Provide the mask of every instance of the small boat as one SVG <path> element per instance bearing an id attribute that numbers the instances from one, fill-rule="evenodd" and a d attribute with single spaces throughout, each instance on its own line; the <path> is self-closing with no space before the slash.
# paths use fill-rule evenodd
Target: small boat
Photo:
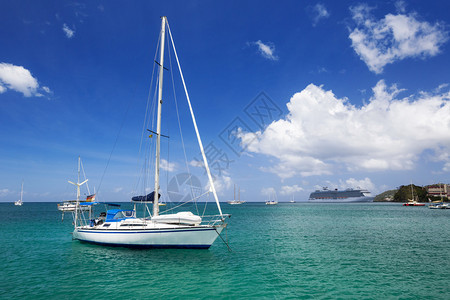
<path id="1" fill-rule="evenodd" d="M 429 207 L 431 209 L 450 209 L 450 205 L 448 203 L 444 203 L 443 198 L 442 191 L 442 187 L 440 186 L 441 187 L 440 191 L 440 195 L 441 199 L 440 202 L 434 203 L 435 204 L 430 204 Z M 430 198 L 429 201 L 431 201 Z"/>
<path id="2" fill-rule="evenodd" d="M 450 209 L 450 205 L 448 203 L 438 202 L 440 203 L 430 204 L 429 207 L 431 209 Z"/>
<path id="3" fill-rule="evenodd" d="M 411 202 L 403 203 L 403 206 L 425 206 L 425 204 L 424 203 L 420 203 L 415 201 L 409 201 Z"/>
<path id="4" fill-rule="evenodd" d="M 57 204 L 57 207 L 59 211 L 66 212 L 74 212 L 77 206 L 77 200 L 68 200 Z M 90 208 L 91 206 L 92 205 L 87 202 L 79 202 L 78 208 L 79 210 L 88 211 Z"/>
<path id="5" fill-rule="evenodd" d="M 240 188 L 238 188 L 238 200 L 236 200 L 236 192 L 235 194 L 236 190 L 234 185 L 234 200 L 228 201 L 227 203 L 231 205 L 237 205 L 245 203 L 245 201 L 241 201 L 240 198 Z"/>
<path id="6" fill-rule="evenodd" d="M 267 205 L 277 205 L 278 203 L 278 201 L 277 201 L 275 192 L 272 193 L 274 194 L 270 195 L 272 196 L 268 198 L 270 199 L 264 203 Z"/>
<path id="7" fill-rule="evenodd" d="M 420 203 L 415 200 L 413 189 L 412 182 L 411 184 L 411 191 L 412 199 L 408 199 L 408 202 L 404 203 L 403 206 L 425 206 L 425 204 L 424 203 Z"/>
<path id="8" fill-rule="evenodd" d="M 22 206 L 23 202 L 23 180 L 22 183 L 21 190 L 20 199 L 14 202 L 15 206 Z"/>
<path id="9" fill-rule="evenodd" d="M 76 200 L 66 200 L 62 202 L 57 204 L 58 210 L 63 212 L 74 212 L 77 208 L 81 211 L 89 211 L 93 204 L 97 204 L 95 200 L 96 195 L 94 194 L 87 196 L 84 201 L 80 201 L 80 187 L 89 181 L 87 179 L 80 183 L 80 172 L 82 168 L 81 158 L 79 156 L 78 161 L 78 179 L 77 183 L 67 181 L 71 184 L 76 186 L 77 190 L 77 196 Z M 88 187 L 88 192 L 90 193 Z"/>
<path id="10" fill-rule="evenodd" d="M 294 200 L 294 195 L 292 195 L 292 199 L 288 202 L 293 203 L 297 202 Z"/>

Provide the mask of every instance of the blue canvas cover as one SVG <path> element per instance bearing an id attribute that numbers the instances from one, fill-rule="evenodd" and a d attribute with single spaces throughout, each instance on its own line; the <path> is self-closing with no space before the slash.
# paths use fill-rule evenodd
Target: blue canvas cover
<path id="1" fill-rule="evenodd" d="M 132 197 L 132 201 L 139 202 L 153 202 L 154 200 L 154 193 L 155 193 L 154 191 L 144 196 L 136 196 Z M 158 199 L 159 199 L 161 195 L 159 193 L 158 195 Z"/>
<path id="2" fill-rule="evenodd" d="M 132 210 L 112 209 L 107 211 L 105 222 L 117 222 L 126 219 L 135 217 L 134 216 L 134 211 Z"/>

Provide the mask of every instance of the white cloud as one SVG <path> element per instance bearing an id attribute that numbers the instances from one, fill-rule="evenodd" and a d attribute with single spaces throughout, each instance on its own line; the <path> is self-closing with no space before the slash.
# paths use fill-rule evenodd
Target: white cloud
<path id="1" fill-rule="evenodd" d="M 195 167 L 204 168 L 204 165 L 202 161 L 198 160 L 193 160 L 189 162 L 189 165 Z"/>
<path id="2" fill-rule="evenodd" d="M 381 20 L 375 20 L 370 13 L 371 8 L 366 5 L 360 5 L 351 8 L 353 19 L 356 23 L 356 27 L 351 32 L 349 36 L 352 42 L 352 46 L 355 51 L 366 64 L 370 70 L 376 73 L 381 73 L 385 65 L 410 57 L 419 57 L 423 58 L 437 55 L 440 51 L 440 46 L 448 40 L 448 34 L 445 30 L 443 24 L 437 22 L 433 25 L 427 22 L 418 20 L 417 14 L 396 14 L 398 15 L 388 14 Z M 402 6 L 399 1 L 398 8 L 401 11 Z"/>
<path id="3" fill-rule="evenodd" d="M 366 177 L 367 178 L 361 179 L 363 180 L 358 180 L 354 178 L 350 178 L 345 181 L 346 182 L 341 181 L 340 184 L 340 188 L 343 189 L 351 188 L 356 189 L 360 188 L 361 189 L 365 189 L 369 191 L 373 191 L 375 190 L 375 186 L 370 179 Z"/>
<path id="4" fill-rule="evenodd" d="M 449 161 L 445 163 L 442 169 L 442 171 L 446 172 L 450 172 L 450 161 Z"/>
<path id="5" fill-rule="evenodd" d="M 262 188 L 261 190 L 261 194 L 265 196 L 269 196 L 274 195 L 276 194 L 276 190 L 272 187 L 267 187 L 269 188 Z"/>
<path id="6" fill-rule="evenodd" d="M 443 166 L 441 172 L 450 172 L 450 149 L 448 146 L 447 148 L 443 147 L 437 147 L 434 152 L 435 153 L 434 157 L 431 157 L 430 160 L 436 162 L 442 162 L 443 164 Z"/>
<path id="7" fill-rule="evenodd" d="M 404 1 L 397 1 L 395 4 L 395 6 L 398 12 L 403 13 L 407 12 L 406 11 L 406 5 Z"/>
<path id="8" fill-rule="evenodd" d="M 299 185 L 295 185 L 291 186 L 282 186 L 281 188 L 281 192 L 279 192 L 283 195 L 292 195 L 293 193 L 303 191 L 303 188 L 298 186 Z"/>
<path id="9" fill-rule="evenodd" d="M 42 89 L 47 93 L 52 93 L 52 92 L 49 87 L 45 86 L 43 86 Z"/>
<path id="10" fill-rule="evenodd" d="M 345 98 L 339 99 L 330 91 L 326 91 L 322 87 L 311 84 L 302 91 L 294 94 L 287 105 L 289 112 L 285 118 L 273 121 L 264 131 L 246 133 L 241 131 L 238 135 L 244 147 L 251 152 L 264 154 L 278 159 L 275 165 L 268 166 L 265 170 L 276 174 L 283 179 L 299 175 L 303 176 L 331 174 L 338 169 L 345 168 L 351 171 L 363 170 L 368 171 L 397 170 L 409 170 L 414 168 L 415 164 L 425 150 L 431 150 L 435 155 L 437 160 L 446 162 L 450 161 L 450 93 L 430 94 L 424 92 L 401 99 L 396 98 L 401 91 L 394 85 L 388 88 L 382 79 L 373 89 L 373 94 L 368 103 L 359 108 L 354 106 Z"/>
<path id="11" fill-rule="evenodd" d="M 264 44 L 261 40 L 259 40 L 253 43 L 253 44 L 257 46 L 260 53 L 263 57 L 270 60 L 274 60 L 274 61 L 278 60 L 278 57 L 274 54 L 275 50 L 275 46 L 271 43 Z"/>
<path id="12" fill-rule="evenodd" d="M 216 191 L 217 194 L 222 194 L 223 196 L 224 191 L 230 189 L 230 188 L 232 185 L 232 180 L 230 176 L 223 174 L 219 177 L 216 177 L 213 179 L 214 187 Z M 209 180 L 205 187 L 206 191 L 211 190 L 210 187 Z"/>
<path id="13" fill-rule="evenodd" d="M 114 188 L 113 191 L 115 193 L 121 193 L 119 192 L 123 191 L 123 187 L 116 187 L 118 188 Z"/>
<path id="14" fill-rule="evenodd" d="M 321 19 L 328 18 L 330 15 L 328 11 L 324 5 L 318 3 L 311 9 L 313 22 L 313 26 L 315 27 Z"/>
<path id="15" fill-rule="evenodd" d="M 166 160 L 165 159 L 161 159 L 160 163 L 160 167 L 164 170 L 171 172 L 173 172 L 176 168 L 176 167 L 175 163 L 170 163 Z"/>
<path id="16" fill-rule="evenodd" d="M 64 23 L 63 26 L 62 30 L 63 30 L 66 35 L 66 37 L 70 39 L 71 38 L 74 36 L 75 32 L 76 31 L 72 29 L 67 26 L 68 25 Z"/>
<path id="17" fill-rule="evenodd" d="M 8 89 L 11 89 L 21 93 L 26 97 L 37 96 L 41 96 L 37 91 L 39 85 L 37 79 L 32 76 L 30 71 L 21 66 L 18 66 L 7 63 L 0 63 L 0 93 L 4 92 Z"/>
<path id="18" fill-rule="evenodd" d="M 8 189 L 0 189 L 0 197 L 4 197 L 11 193 Z"/>

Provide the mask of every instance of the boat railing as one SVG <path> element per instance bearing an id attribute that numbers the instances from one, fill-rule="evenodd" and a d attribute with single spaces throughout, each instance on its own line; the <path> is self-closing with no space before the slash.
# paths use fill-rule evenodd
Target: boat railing
<path id="1" fill-rule="evenodd" d="M 204 215 L 202 218 L 202 225 L 206 225 L 210 226 L 221 225 L 226 222 L 226 218 L 230 218 L 231 216 L 231 214 L 225 214 L 221 215 Z"/>

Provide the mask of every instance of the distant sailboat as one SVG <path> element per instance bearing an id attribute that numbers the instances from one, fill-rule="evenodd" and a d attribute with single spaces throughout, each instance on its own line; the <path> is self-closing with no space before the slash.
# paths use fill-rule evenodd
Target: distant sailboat
<path id="1" fill-rule="evenodd" d="M 234 186 L 234 200 L 228 201 L 227 203 L 231 205 L 237 205 L 245 203 L 245 201 L 241 201 L 240 198 L 240 188 L 238 188 L 238 200 L 236 200 L 236 186 Z"/>
<path id="2" fill-rule="evenodd" d="M 430 204 L 429 207 L 431 209 L 450 209 L 450 205 L 448 203 L 444 203 L 443 199 L 442 190 L 442 186 L 440 183 L 440 198 L 441 198 L 439 202 L 435 202 L 434 204 Z"/>
<path id="3" fill-rule="evenodd" d="M 87 196 L 85 201 L 80 201 L 80 190 L 81 186 L 88 182 L 88 179 L 86 179 L 80 183 L 80 174 L 82 166 L 80 155 L 78 158 L 78 172 L 77 170 L 78 177 L 77 182 L 67 181 L 72 185 L 76 186 L 77 192 L 76 196 L 76 200 L 67 200 L 57 204 L 58 210 L 63 212 L 74 212 L 77 207 L 78 202 L 78 210 L 89 211 L 92 205 L 96 204 L 95 199 L 95 194 Z M 88 187 L 89 194 L 90 192 Z"/>
<path id="4" fill-rule="evenodd" d="M 21 190 L 20 199 L 16 201 L 15 200 L 15 204 L 14 202 L 15 206 L 22 206 L 23 204 L 23 181 L 22 179 L 22 183 Z"/>
<path id="5" fill-rule="evenodd" d="M 413 189 L 413 185 L 411 181 L 411 193 L 412 199 L 408 199 L 408 202 L 404 203 L 403 206 L 425 206 L 425 204 L 424 203 L 420 203 L 415 200 Z"/>
<path id="6" fill-rule="evenodd" d="M 269 200 L 264 203 L 267 205 L 277 205 L 278 203 L 276 196 L 275 190 L 270 196 L 269 194 Z"/>
<path id="7" fill-rule="evenodd" d="M 294 193 L 292 196 L 292 199 L 288 202 L 292 203 L 295 203 L 294 197 Z"/>

